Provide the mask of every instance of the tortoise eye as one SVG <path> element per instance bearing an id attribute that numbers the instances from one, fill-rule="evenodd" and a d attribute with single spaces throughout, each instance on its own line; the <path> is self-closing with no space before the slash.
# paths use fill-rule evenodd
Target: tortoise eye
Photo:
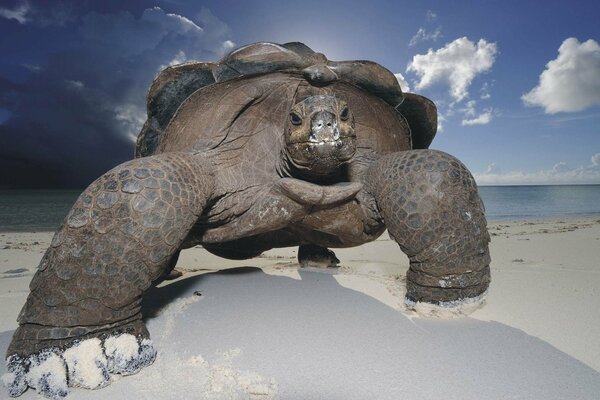
<path id="1" fill-rule="evenodd" d="M 290 114 L 290 120 L 293 125 L 298 125 L 302 124 L 302 118 L 297 114 L 293 112 L 291 113 Z"/>
<path id="2" fill-rule="evenodd" d="M 345 106 L 342 110 L 340 114 L 340 119 L 344 121 L 348 119 L 349 117 L 349 110 L 347 106 Z"/>

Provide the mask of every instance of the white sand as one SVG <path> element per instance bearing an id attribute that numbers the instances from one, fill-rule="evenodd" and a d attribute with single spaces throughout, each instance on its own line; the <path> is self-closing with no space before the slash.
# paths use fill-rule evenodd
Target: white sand
<path id="1" fill-rule="evenodd" d="M 533 223 L 517 222 L 491 224 L 492 281 L 486 305 L 468 318 L 449 320 L 424 319 L 405 309 L 403 295 L 407 259 L 386 235 L 377 241 L 357 248 L 335 250 L 342 266 L 337 270 L 299 270 L 295 263 L 296 249 L 277 249 L 248 261 L 229 261 L 210 255 L 201 248 L 184 251 L 177 266 L 185 275 L 156 289 L 145 310 L 152 316 L 147 322 L 158 354 L 156 362 L 133 377 L 112 377 L 112 384 L 100 390 L 71 389 L 71 398 L 84 399 L 116 398 L 283 399 L 361 399 L 365 398 L 482 399 L 524 398 L 547 399 L 597 399 L 600 392 L 600 270 L 600 221 L 588 219 Z M 27 285 L 52 235 L 48 233 L 0 233 L 0 352 L 4 353 L 16 324 L 15 320 L 28 292 Z M 242 267 L 227 273 L 206 273 L 212 270 Z M 21 399 L 40 398 L 31 389 Z M 0 400 L 9 397 L 0 389 Z M 0 365 L 0 375 L 7 371 Z"/>
<path id="2" fill-rule="evenodd" d="M 95 389 L 100 388 L 108 384 L 108 362 L 101 346 L 101 340 L 97 338 L 92 338 L 83 341 L 65 351 L 62 356 L 67 365 L 69 381 L 72 386 L 77 386 L 89 389 Z"/>

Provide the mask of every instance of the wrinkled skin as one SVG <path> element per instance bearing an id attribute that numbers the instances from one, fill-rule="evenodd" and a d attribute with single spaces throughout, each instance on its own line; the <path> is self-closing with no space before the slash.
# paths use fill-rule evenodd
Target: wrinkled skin
<path id="1" fill-rule="evenodd" d="M 63 396 L 67 391 L 52 392 L 27 380 L 27 371 L 39 355 L 53 350 L 58 355 L 83 339 L 98 338 L 105 342 L 126 332 L 140 342 L 140 353 L 154 355 L 148 349 L 148 332 L 141 321 L 140 304 L 144 292 L 171 272 L 182 249 L 200 244 L 216 255 L 233 259 L 251 258 L 271 248 L 297 245 L 305 248 L 350 247 L 374 240 L 387 229 L 410 260 L 406 293 L 408 304 L 422 302 L 448 307 L 484 295 L 489 283 L 489 241 L 483 209 L 473 178 L 463 164 L 444 152 L 414 148 L 427 146 L 435 133 L 435 107 L 428 100 L 400 91 L 377 64 L 332 62 L 300 44 L 287 44 L 274 49 L 266 75 L 262 64 L 243 64 L 254 54 L 251 46 L 239 50 L 205 75 L 206 64 L 163 72 L 154 83 L 170 90 L 163 103 L 154 85 L 149 96 L 149 118 L 138 142 L 138 158 L 115 167 L 91 184 L 79 197 L 43 258 L 30 286 L 31 292 L 18 320 L 20 324 L 7 351 L 9 371 L 15 376 L 8 391 L 16 397 L 30 386 L 50 397 Z M 129 363 L 126 372 L 132 374 L 152 360 L 141 356 Z M 235 76 L 250 66 L 263 74 Z M 185 78 L 188 70 L 203 72 L 193 79 Z M 188 90 L 193 81 L 200 89 Z M 181 88 L 168 84 L 183 82 Z M 177 108 L 168 102 L 176 98 Z"/>

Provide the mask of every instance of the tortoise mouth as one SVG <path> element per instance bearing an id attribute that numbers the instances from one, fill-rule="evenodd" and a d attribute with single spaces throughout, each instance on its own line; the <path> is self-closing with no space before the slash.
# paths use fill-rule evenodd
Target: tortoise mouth
<path id="1" fill-rule="evenodd" d="M 319 140 L 311 136 L 308 140 L 302 141 L 298 141 L 293 143 L 289 143 L 289 145 L 296 145 L 303 144 L 311 146 L 321 146 L 325 145 L 332 146 L 342 146 L 348 142 L 348 139 L 353 140 L 357 139 L 355 135 L 346 135 L 342 136 L 338 136 L 333 138 L 328 138 Z"/>
<path id="2" fill-rule="evenodd" d="M 336 174 L 341 170 L 343 165 L 353 157 L 356 151 L 356 136 L 343 136 L 336 140 L 306 141 L 288 144 L 287 149 L 289 158 L 296 167 L 302 170 L 304 176 L 307 174 L 314 177 L 324 177 Z"/>

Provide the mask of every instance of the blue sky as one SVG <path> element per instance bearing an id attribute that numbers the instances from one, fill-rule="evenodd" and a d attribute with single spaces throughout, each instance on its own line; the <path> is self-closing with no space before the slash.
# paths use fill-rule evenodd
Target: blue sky
<path id="1" fill-rule="evenodd" d="M 133 140 L 145 118 L 144 110 L 145 94 L 159 68 L 178 62 L 194 60 L 216 60 L 236 46 L 258 41 L 284 42 L 301 41 L 334 60 L 371 59 L 400 75 L 411 91 L 427 96 L 437 103 L 442 127 L 431 147 L 449 152 L 464 161 L 480 184 L 600 183 L 600 4 L 596 1 L 454 1 L 304 1 L 291 3 L 278 1 L 60 1 L 1 1 L 0 11 L 0 187 L 82 187 L 109 168 L 132 157 Z"/>

